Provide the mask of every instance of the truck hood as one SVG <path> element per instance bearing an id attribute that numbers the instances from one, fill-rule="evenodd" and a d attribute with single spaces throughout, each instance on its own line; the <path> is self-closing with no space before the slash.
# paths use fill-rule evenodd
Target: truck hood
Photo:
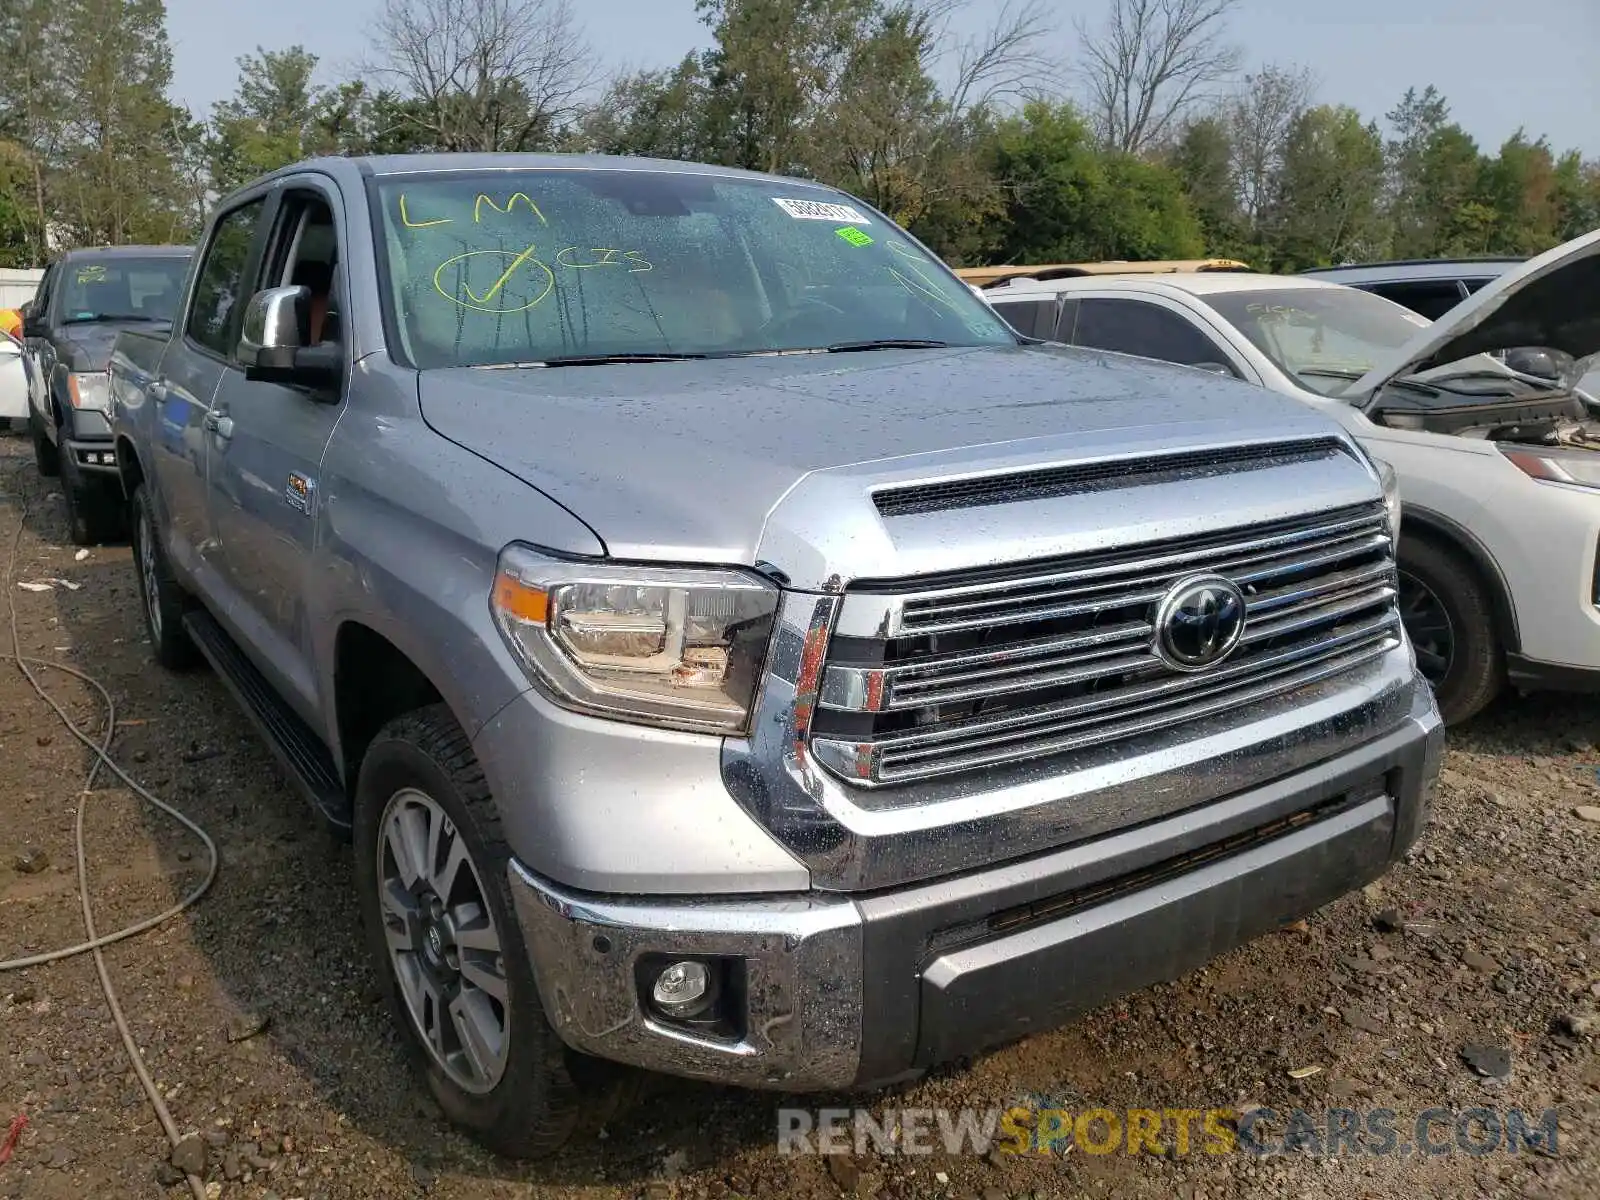
<path id="1" fill-rule="evenodd" d="M 421 410 L 430 427 L 544 492 L 589 524 L 614 558 L 751 564 L 766 560 L 793 576 L 804 553 L 759 557 L 764 532 L 780 504 L 791 508 L 800 492 L 820 498 L 835 528 L 876 517 L 869 492 L 885 483 L 1180 447 L 1338 434 L 1335 425 L 1309 407 L 1261 389 L 1202 372 L 1129 357 L 1053 347 L 1032 346 L 774 356 L 647 364 L 511 369 L 458 368 L 420 372 Z"/>
<path id="2" fill-rule="evenodd" d="M 1600 353 L 1600 230 L 1595 230 L 1538 256 L 1497 277 L 1432 324 L 1425 327 L 1343 393 L 1343 398 L 1365 407 L 1392 381 L 1480 354 L 1520 347 L 1539 347 L 1559 351 L 1575 360 L 1562 383 L 1571 389 L 1591 365 L 1585 362 Z"/>
<path id="3" fill-rule="evenodd" d="M 170 329 L 170 322 L 126 321 L 98 321 L 60 325 L 56 340 L 62 356 L 72 370 L 87 371 L 100 371 L 108 368 L 114 344 L 118 335 L 127 330 L 164 333 Z"/>

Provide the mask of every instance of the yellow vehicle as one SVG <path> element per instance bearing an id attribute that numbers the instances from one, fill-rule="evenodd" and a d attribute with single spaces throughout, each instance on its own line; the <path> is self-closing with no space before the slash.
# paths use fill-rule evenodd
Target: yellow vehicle
<path id="1" fill-rule="evenodd" d="M 1142 261 L 1112 260 L 1082 263 L 959 268 L 954 272 L 966 282 L 980 288 L 992 287 L 1014 278 L 1045 280 L 1103 274 L 1139 274 L 1214 271 L 1248 272 L 1254 270 L 1249 264 L 1235 260 L 1215 258 L 1192 260 Z"/>

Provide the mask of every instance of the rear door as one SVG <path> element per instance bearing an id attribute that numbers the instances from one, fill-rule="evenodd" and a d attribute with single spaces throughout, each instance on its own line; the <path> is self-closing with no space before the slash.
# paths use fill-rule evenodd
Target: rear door
<path id="1" fill-rule="evenodd" d="M 190 281 L 191 297 L 145 390 L 151 406 L 149 461 L 171 558 L 208 598 L 216 598 L 217 556 L 211 533 L 206 486 L 207 459 L 203 425 L 214 394 L 226 368 L 242 316 L 245 281 L 253 275 L 263 238 L 267 196 L 261 195 L 243 201 L 219 216 Z"/>
<path id="2" fill-rule="evenodd" d="M 309 722 L 318 720 L 317 696 L 303 596 L 316 534 L 321 460 L 342 410 L 342 386 L 330 395 L 302 387 L 248 380 L 241 368 L 230 362 L 223 370 L 205 435 L 209 463 L 211 509 L 228 600 L 222 615 L 255 663 Z M 302 343 L 342 342 L 340 297 L 349 295 L 340 247 L 348 243 L 339 194 L 325 177 L 310 174 L 288 178 L 275 198 L 259 269 L 242 295 L 275 286 L 306 285 L 314 296 L 301 329 Z"/>

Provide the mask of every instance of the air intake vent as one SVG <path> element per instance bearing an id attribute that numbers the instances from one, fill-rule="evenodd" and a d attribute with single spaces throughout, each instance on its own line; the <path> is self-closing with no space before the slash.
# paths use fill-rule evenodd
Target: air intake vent
<path id="1" fill-rule="evenodd" d="M 873 500 L 881 516 L 896 517 L 944 510 L 1032 501 L 1056 496 L 1178 482 L 1227 471 L 1260 470 L 1321 460 L 1346 452 L 1343 442 L 1332 437 L 1290 442 L 1267 443 L 1057 467 L 961 479 L 874 491 Z"/>

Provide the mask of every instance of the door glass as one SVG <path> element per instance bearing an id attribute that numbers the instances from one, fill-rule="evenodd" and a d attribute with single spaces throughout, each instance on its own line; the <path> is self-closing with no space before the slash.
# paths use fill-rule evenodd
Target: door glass
<path id="1" fill-rule="evenodd" d="M 1055 303 L 1053 299 L 1027 301 L 995 302 L 993 307 L 1022 336 L 1050 339 L 1054 337 L 1055 317 Z"/>
<path id="2" fill-rule="evenodd" d="M 1142 301 L 1121 299 L 1086 299 L 1081 301 L 1075 332 L 1075 345 L 1142 356 L 1186 365 L 1213 362 L 1231 365 L 1228 355 L 1206 335 L 1184 318 L 1166 309 Z"/>
<path id="3" fill-rule="evenodd" d="M 1446 280 L 1416 281 L 1368 285 L 1365 289 L 1401 305 L 1431 320 L 1436 320 L 1460 303 L 1463 297 L 1460 285 L 1454 279 Z"/>
<path id="4" fill-rule="evenodd" d="M 246 299 L 247 286 L 244 276 L 257 224 L 263 212 L 265 200 L 257 200 L 232 211 L 219 221 L 199 275 L 187 328 L 188 336 L 208 349 L 226 357 L 232 353 L 238 320 L 242 315 L 241 301 Z"/>

